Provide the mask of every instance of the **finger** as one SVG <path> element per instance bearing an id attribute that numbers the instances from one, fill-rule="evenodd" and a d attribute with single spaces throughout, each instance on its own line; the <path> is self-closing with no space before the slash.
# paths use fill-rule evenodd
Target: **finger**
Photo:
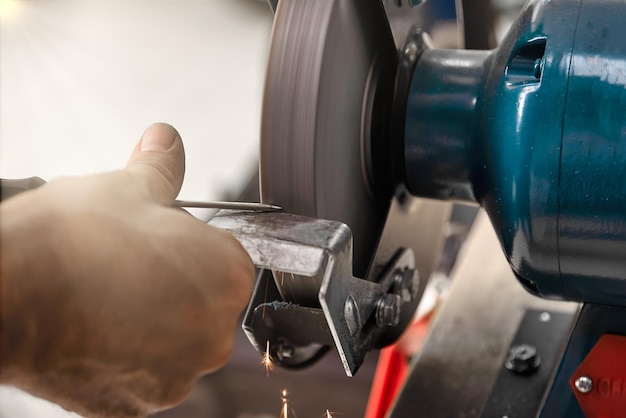
<path id="1" fill-rule="evenodd" d="M 185 165 L 184 149 L 181 138 L 176 129 L 166 123 L 156 123 L 147 128 L 131 155 L 125 170 L 134 174 L 140 184 L 140 188 L 144 190 L 149 199 L 166 206 L 171 206 L 179 192 L 184 177 Z"/>

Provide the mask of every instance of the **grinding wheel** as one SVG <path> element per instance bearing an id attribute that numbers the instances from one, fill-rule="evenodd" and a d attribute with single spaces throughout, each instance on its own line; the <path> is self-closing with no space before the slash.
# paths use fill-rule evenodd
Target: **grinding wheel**
<path id="1" fill-rule="evenodd" d="M 262 114 L 260 171 L 262 202 L 280 205 L 288 212 L 307 216 L 344 222 L 351 228 L 354 238 L 354 276 L 364 278 L 387 214 L 392 191 L 386 175 L 389 158 L 382 155 L 388 152 L 388 122 L 397 62 L 395 45 L 380 0 L 280 0 L 276 12 L 270 47 Z"/>

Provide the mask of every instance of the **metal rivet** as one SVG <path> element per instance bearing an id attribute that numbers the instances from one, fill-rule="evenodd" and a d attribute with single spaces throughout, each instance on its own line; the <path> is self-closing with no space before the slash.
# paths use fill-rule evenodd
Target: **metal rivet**
<path id="1" fill-rule="evenodd" d="M 577 379 L 576 378 L 575 385 L 576 389 L 581 393 L 585 394 L 591 392 L 593 388 L 593 382 L 589 377 L 585 376 L 582 376 Z"/>
<path id="2" fill-rule="evenodd" d="M 358 306 L 354 298 L 350 294 L 347 298 L 344 305 L 344 317 L 350 333 L 353 336 L 360 331 L 361 327 L 361 321 Z"/>

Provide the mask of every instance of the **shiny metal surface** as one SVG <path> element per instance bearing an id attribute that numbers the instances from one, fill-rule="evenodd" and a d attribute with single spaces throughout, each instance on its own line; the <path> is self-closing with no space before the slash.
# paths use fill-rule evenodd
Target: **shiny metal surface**
<path id="1" fill-rule="evenodd" d="M 369 162 L 383 136 L 385 112 L 374 112 L 378 94 L 391 94 L 396 62 L 396 51 L 382 5 L 377 1 L 337 0 L 280 0 L 276 12 L 270 49 L 263 105 L 260 164 L 262 202 L 281 205 L 287 212 L 318 218 L 337 220 L 346 223 L 354 233 L 354 271 L 356 276 L 364 278 L 386 215 L 390 192 L 383 189 L 381 198 Z"/>
<path id="2" fill-rule="evenodd" d="M 417 196 L 451 199 L 477 200 L 489 214 L 511 266 L 520 282 L 530 291 L 542 297 L 626 306 L 626 217 L 623 209 L 626 205 L 626 189 L 622 180 L 626 174 L 626 132 L 623 121 L 626 105 L 624 97 L 626 67 L 623 22 L 626 6 L 622 0 L 583 1 L 579 0 L 544 1 L 534 0 L 528 2 L 499 47 L 495 51 L 426 50 L 416 65 L 407 103 L 405 145 L 406 185 Z"/>
<path id="3" fill-rule="evenodd" d="M 485 213 L 481 211 L 471 231 L 453 274 L 453 284 L 448 298 L 437 314 L 421 352 L 413 359 L 410 373 L 399 397 L 390 414 L 391 418 L 415 417 L 417 413 L 428 418 L 467 418 L 480 417 L 504 362 L 520 321 L 527 309 L 568 312 L 573 313 L 579 305 L 570 303 L 549 301 L 529 295 L 516 281 L 503 255 L 497 238 Z"/>
<path id="4" fill-rule="evenodd" d="M 173 204 L 174 207 L 189 208 L 223 209 L 230 210 L 242 210 L 265 211 L 279 211 L 282 209 L 280 206 L 265 204 L 254 202 L 237 202 L 215 201 L 199 201 L 179 200 L 175 200 Z"/>
<path id="5" fill-rule="evenodd" d="M 315 282 L 313 288 L 320 288 L 328 256 L 340 253 L 347 258 L 351 258 L 351 232 L 347 226 L 338 222 L 310 218 L 284 213 L 256 213 L 233 211 L 219 211 L 209 224 L 227 231 L 237 238 L 247 252 L 256 267 L 285 272 L 289 274 L 306 277 Z M 296 301 L 303 304 L 307 301 Z"/>
<path id="6" fill-rule="evenodd" d="M 396 333 L 402 332 L 405 324 L 399 324 L 400 315 L 406 311 L 411 315 L 414 309 L 412 303 L 417 294 L 412 285 L 415 272 L 415 259 L 411 249 L 398 250 L 375 282 L 354 277 L 352 273 L 352 236 L 349 228 L 343 223 L 281 213 L 221 211 L 208 223 L 231 233 L 247 251 L 256 267 L 273 272 L 274 283 L 270 286 L 268 275 L 260 275 L 265 287 L 256 286 L 243 326 L 252 342 L 259 352 L 264 352 L 267 340 L 274 350 L 288 346 L 291 353 L 283 362 L 288 366 L 297 367 L 317 357 L 330 340 L 334 342 L 347 375 L 352 376 L 361 365 L 367 353 L 379 344 L 380 338 L 390 329 L 399 328 Z M 376 316 L 379 303 L 388 296 L 397 297 L 396 320 L 376 326 Z M 407 271 L 411 273 L 406 287 L 395 285 L 397 275 Z M 278 350 L 275 358 L 281 360 Z M 328 325 L 321 323 L 323 317 Z"/>

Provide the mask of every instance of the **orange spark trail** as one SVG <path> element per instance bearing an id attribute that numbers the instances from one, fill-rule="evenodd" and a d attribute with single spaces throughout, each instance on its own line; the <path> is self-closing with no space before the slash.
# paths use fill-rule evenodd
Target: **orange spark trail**
<path id="1" fill-rule="evenodd" d="M 266 350 L 262 358 L 262 362 L 261 362 L 264 367 L 266 372 L 266 376 L 270 377 L 269 376 L 269 372 L 274 369 L 273 368 L 273 364 L 272 359 L 270 355 L 270 346 L 269 348 L 270 343 L 267 339 L 266 346 Z"/>
<path id="2" fill-rule="evenodd" d="M 283 389 L 281 398 L 282 402 L 282 406 L 281 411 L 280 418 L 289 418 L 289 408 L 287 396 L 288 393 L 286 389 Z"/>

